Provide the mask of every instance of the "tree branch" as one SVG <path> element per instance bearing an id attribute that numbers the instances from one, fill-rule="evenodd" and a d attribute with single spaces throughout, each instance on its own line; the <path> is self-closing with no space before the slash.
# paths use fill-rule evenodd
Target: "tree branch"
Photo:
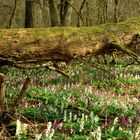
<path id="1" fill-rule="evenodd" d="M 12 104 L 13 111 L 11 112 L 15 111 L 16 107 L 17 109 L 20 102 L 23 98 L 24 97 L 29 84 L 30 84 L 31 78 L 27 77 L 20 92 L 16 100 L 15 99 L 13 106 Z"/>
<path id="2" fill-rule="evenodd" d="M 1 73 L 0 74 L 0 118 L 2 116 L 3 112 L 7 111 L 6 110 L 5 97 L 5 86 L 4 88 L 5 75 Z"/>

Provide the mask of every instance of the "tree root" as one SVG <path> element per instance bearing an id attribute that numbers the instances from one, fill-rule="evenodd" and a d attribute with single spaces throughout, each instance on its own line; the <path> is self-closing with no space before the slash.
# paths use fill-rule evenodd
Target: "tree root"
<path id="1" fill-rule="evenodd" d="M 121 51 L 133 58 L 136 62 L 140 64 L 140 61 L 138 55 L 129 49 L 121 45 L 119 45 L 115 42 L 112 42 L 106 45 L 113 47 L 113 49 L 118 49 L 116 50 Z"/>

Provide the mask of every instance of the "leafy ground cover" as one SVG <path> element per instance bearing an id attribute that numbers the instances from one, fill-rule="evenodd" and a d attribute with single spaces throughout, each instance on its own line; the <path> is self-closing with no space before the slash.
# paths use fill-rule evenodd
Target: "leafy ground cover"
<path id="1" fill-rule="evenodd" d="M 19 108 L 16 109 L 16 113 L 14 117 L 17 119 L 12 121 L 7 125 L 3 124 L 0 130 L 0 137 L 6 136 L 11 139 L 19 139 L 24 140 L 28 139 L 45 140 L 106 140 L 140 140 L 140 67 L 139 65 L 129 65 L 131 59 L 127 60 L 119 61 L 116 65 L 112 66 L 103 65 L 98 67 L 86 65 L 83 63 L 73 62 L 68 69 L 71 73 L 71 78 L 69 79 L 58 73 L 44 69 L 22 71 L 12 68 L 6 68 L 3 70 L 7 76 L 7 79 L 5 83 L 6 87 L 6 91 L 7 103 L 14 101 L 19 93 L 24 81 L 27 76 L 31 76 L 32 80 L 25 96 L 20 103 Z"/>

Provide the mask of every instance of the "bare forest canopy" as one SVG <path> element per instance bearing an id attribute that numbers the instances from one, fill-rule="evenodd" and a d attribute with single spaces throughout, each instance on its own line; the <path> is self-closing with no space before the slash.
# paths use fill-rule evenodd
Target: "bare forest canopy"
<path id="1" fill-rule="evenodd" d="M 92 56 L 102 55 L 106 54 L 111 53 L 115 50 L 121 51 L 133 57 L 139 64 L 140 62 L 138 55 L 134 52 L 134 48 L 140 49 L 140 18 L 134 18 L 123 22 L 117 23 L 111 23 L 88 27 L 64 27 L 46 28 L 14 29 L 0 29 L 0 65 L 8 65 L 16 67 L 28 68 L 25 64 L 38 64 L 39 67 L 43 66 L 47 61 L 61 61 L 68 62 L 74 59 L 79 59 L 88 55 L 94 55 Z"/>
<path id="2" fill-rule="evenodd" d="M 140 13 L 140 1 L 138 0 L 0 0 L 0 28 L 30 28 L 34 27 L 39 28 L 37 27 L 64 26 L 92 26 L 97 24 L 101 24 L 109 22 L 110 23 L 123 21 L 128 18 L 133 17 L 138 17 Z"/>

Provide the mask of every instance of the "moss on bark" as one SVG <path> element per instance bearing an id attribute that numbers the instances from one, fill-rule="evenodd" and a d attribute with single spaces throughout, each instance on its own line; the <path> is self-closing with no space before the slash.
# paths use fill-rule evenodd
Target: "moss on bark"
<path id="1" fill-rule="evenodd" d="M 17 63 L 20 61 L 24 61 L 24 62 L 33 60 L 37 60 L 37 62 L 42 61 L 69 61 L 76 58 L 83 57 L 89 54 L 97 55 L 101 54 L 106 53 L 114 47 L 114 41 L 117 45 L 115 50 L 119 48 L 117 46 L 122 46 L 118 49 L 124 52 L 132 47 L 133 42 L 133 38 L 135 35 L 140 33 L 140 19 L 132 19 L 121 23 L 109 24 L 104 24 L 99 26 L 89 27 L 82 27 L 78 28 L 74 27 L 61 27 L 49 28 L 27 29 L 9 29 L 11 30 L 1 29 L 0 32 L 0 61 L 2 62 L 4 61 L 8 63 L 13 64 Z M 137 42 L 138 45 L 140 42 Z M 130 50 L 129 53 L 130 55 Z"/>

